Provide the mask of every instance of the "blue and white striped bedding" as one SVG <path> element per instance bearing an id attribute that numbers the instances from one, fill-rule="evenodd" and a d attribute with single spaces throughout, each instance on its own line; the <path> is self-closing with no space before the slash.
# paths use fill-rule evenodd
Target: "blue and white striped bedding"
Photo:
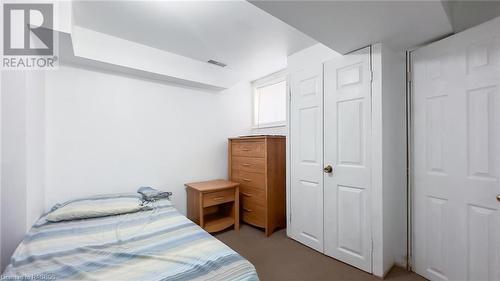
<path id="1" fill-rule="evenodd" d="M 33 280 L 146 280 L 259 280 L 254 266 L 227 246 L 213 237 L 198 226 L 179 213 L 168 200 L 161 200 L 152 203 L 152 210 L 98 218 L 49 223 L 44 216 L 35 224 L 18 247 L 3 275 L 6 279 L 11 278 Z"/>

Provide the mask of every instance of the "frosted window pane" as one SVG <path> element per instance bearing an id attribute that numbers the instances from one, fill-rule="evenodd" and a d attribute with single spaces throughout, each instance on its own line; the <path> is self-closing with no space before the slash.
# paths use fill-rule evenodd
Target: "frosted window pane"
<path id="1" fill-rule="evenodd" d="M 258 114 L 257 123 L 258 125 L 278 122 L 282 122 L 286 120 L 286 80 L 281 82 L 260 88 L 259 87 L 257 91 L 258 99 Z"/>

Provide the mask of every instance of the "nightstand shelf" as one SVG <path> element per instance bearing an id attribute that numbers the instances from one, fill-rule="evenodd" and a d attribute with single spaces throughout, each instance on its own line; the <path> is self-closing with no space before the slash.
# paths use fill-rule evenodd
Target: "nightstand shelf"
<path id="1" fill-rule="evenodd" d="M 234 225 L 234 218 L 224 216 L 218 213 L 207 215 L 205 217 L 204 229 L 209 233 L 221 231 L 233 225 Z"/>

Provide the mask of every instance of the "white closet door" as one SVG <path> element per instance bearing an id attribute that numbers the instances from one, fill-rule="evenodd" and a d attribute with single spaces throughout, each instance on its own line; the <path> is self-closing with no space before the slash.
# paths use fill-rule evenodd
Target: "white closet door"
<path id="1" fill-rule="evenodd" d="M 371 179 L 370 164 L 371 108 L 371 84 L 370 47 L 327 62 L 324 67 L 325 94 L 324 132 L 325 141 L 324 146 L 324 165 L 331 165 L 333 169 L 332 173 L 325 172 L 324 185 L 324 228 L 325 254 L 369 272 L 372 272 L 371 249 L 370 191 Z"/>
<path id="2" fill-rule="evenodd" d="M 322 66 L 318 65 L 317 67 L 300 71 L 291 75 L 291 117 L 290 121 L 291 155 L 291 204 L 290 208 L 291 212 L 291 236 L 298 241 L 318 251 L 323 252 L 323 176 L 322 172 L 323 156 L 323 75 Z"/>
<path id="3" fill-rule="evenodd" d="M 417 273 L 431 280 L 500 280 L 500 203 L 497 199 L 500 191 L 500 18 L 417 50 L 412 54 L 413 68 L 412 116 L 413 150 L 413 246 L 414 268 Z"/>

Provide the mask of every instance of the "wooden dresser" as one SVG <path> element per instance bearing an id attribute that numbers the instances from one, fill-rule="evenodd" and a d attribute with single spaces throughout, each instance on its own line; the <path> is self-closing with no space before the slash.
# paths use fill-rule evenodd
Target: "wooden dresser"
<path id="1" fill-rule="evenodd" d="M 266 236 L 271 235 L 275 230 L 286 226 L 285 166 L 285 137 L 281 136 L 252 136 L 250 137 L 230 138 L 228 143 L 229 157 L 229 180 L 240 183 L 240 195 L 241 217 L 244 222 L 265 229 Z"/>

